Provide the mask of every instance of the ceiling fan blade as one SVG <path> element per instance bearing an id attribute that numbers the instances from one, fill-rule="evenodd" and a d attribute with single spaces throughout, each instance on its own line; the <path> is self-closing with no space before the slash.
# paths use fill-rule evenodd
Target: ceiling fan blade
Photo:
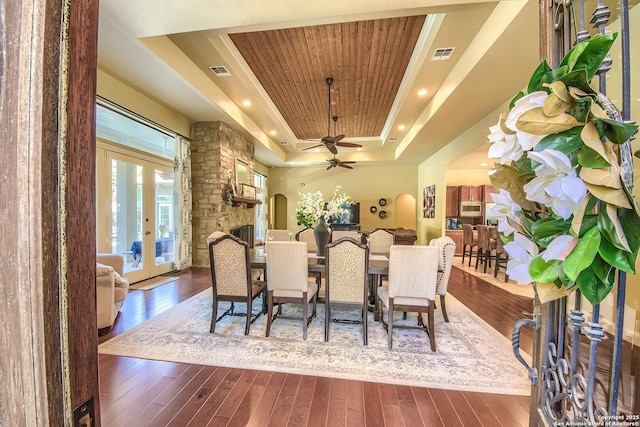
<path id="1" fill-rule="evenodd" d="M 354 164 L 357 162 L 355 161 L 343 161 L 340 163 L 345 164 Z"/>
<path id="2" fill-rule="evenodd" d="M 318 145 L 317 145 L 309 147 L 303 149 L 303 151 L 310 150 L 316 148 L 325 146 L 325 144 L 320 144 Z"/>
<path id="3" fill-rule="evenodd" d="M 328 170 L 330 169 L 335 166 L 332 164 L 331 164 L 325 169 Z"/>
<path id="4" fill-rule="evenodd" d="M 353 167 L 342 163 L 341 163 L 339 164 L 338 165 L 338 166 L 349 169 L 353 169 Z"/>
<path id="5" fill-rule="evenodd" d="M 362 145 L 354 143 L 344 142 L 337 142 L 336 145 L 343 147 L 360 148 L 362 147 Z"/>
<path id="6" fill-rule="evenodd" d="M 333 143 L 337 143 L 337 142 L 342 140 L 345 136 L 346 135 L 337 135 L 330 139 Z"/>
<path id="7" fill-rule="evenodd" d="M 329 145 L 327 145 L 327 147 L 332 154 L 337 154 L 337 149 L 335 145 L 333 144 Z"/>

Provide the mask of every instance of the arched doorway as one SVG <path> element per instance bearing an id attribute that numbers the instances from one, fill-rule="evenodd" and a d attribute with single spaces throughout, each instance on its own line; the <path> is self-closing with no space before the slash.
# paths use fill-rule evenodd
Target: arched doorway
<path id="1" fill-rule="evenodd" d="M 276 229 L 287 229 L 287 197 L 282 194 L 277 193 L 271 198 L 270 209 L 270 218 L 269 222 L 270 226 L 269 228 Z"/>
<path id="2" fill-rule="evenodd" d="M 410 229 L 416 229 L 416 198 L 409 194 L 405 193 L 397 196 L 395 200 L 395 209 L 394 213 L 395 219 L 395 226 Z"/>

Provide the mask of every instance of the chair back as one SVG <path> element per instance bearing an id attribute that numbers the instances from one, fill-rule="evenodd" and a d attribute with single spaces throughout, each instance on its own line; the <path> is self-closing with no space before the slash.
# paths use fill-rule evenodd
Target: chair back
<path id="1" fill-rule="evenodd" d="M 290 241 L 291 239 L 291 234 L 292 233 L 287 230 L 279 229 L 271 229 L 267 230 L 267 241 Z"/>
<path id="2" fill-rule="evenodd" d="M 338 241 L 342 238 L 346 237 L 354 239 L 355 241 L 359 241 L 358 231 L 348 230 L 335 230 L 337 231 L 332 231 L 331 236 L 331 241 L 334 242 Z"/>
<path id="3" fill-rule="evenodd" d="M 477 243 L 474 239 L 473 226 L 469 224 L 462 224 L 463 234 L 463 244 L 472 246 L 472 247 L 477 245 Z"/>
<path id="4" fill-rule="evenodd" d="M 421 298 L 426 298 L 431 300 L 435 299 L 438 264 L 438 248 L 434 246 L 424 246 L 392 245 L 390 249 L 389 262 L 389 273 L 388 277 L 389 289 L 389 297 L 394 298 L 398 297 Z"/>
<path id="5" fill-rule="evenodd" d="M 274 290 L 297 290 L 303 292 L 307 290 L 308 284 L 308 269 L 307 246 L 305 242 L 289 241 L 267 241 L 265 245 L 266 249 L 267 287 L 269 291 Z"/>
<path id="6" fill-rule="evenodd" d="M 496 254 L 501 254 L 505 252 L 504 248 L 504 244 L 501 238 L 501 235 L 503 235 L 496 230 L 498 229 L 494 229 L 497 231 L 495 231 L 496 237 L 495 235 L 496 247 Z"/>
<path id="7" fill-rule="evenodd" d="M 314 230 L 311 228 L 307 228 L 301 231 L 296 234 L 296 240 L 301 242 L 305 242 L 307 245 L 307 252 L 317 252 L 317 244 L 315 238 Z"/>
<path id="8" fill-rule="evenodd" d="M 326 288 L 326 297 L 329 301 L 348 302 L 358 302 L 363 303 L 367 297 L 368 285 L 368 271 L 369 249 L 366 245 L 362 244 L 351 238 L 343 238 L 328 245 L 325 252 L 326 262 L 325 266 Z"/>
<path id="9" fill-rule="evenodd" d="M 213 241 L 227 234 L 221 231 L 213 231 L 206 239 L 207 245 L 208 245 Z"/>
<path id="10" fill-rule="evenodd" d="M 394 237 L 393 233 L 387 230 L 383 229 L 377 229 L 368 235 L 368 242 L 371 253 L 381 253 L 388 254 L 391 246 L 394 242 Z"/>
<path id="11" fill-rule="evenodd" d="M 445 295 L 446 293 L 456 248 L 456 245 L 452 238 L 448 236 L 444 236 L 431 240 L 430 246 L 437 246 L 439 255 L 438 258 L 438 274 L 436 288 L 436 293 L 440 295 Z"/>
<path id="12" fill-rule="evenodd" d="M 216 295 L 235 296 L 239 296 L 246 295 L 251 285 L 251 278 L 249 264 L 248 244 L 236 237 L 228 234 L 224 234 L 209 243 L 209 254 L 213 291 Z"/>
<path id="13" fill-rule="evenodd" d="M 487 250 L 490 248 L 490 235 L 489 228 L 485 225 L 477 225 L 476 227 L 478 235 L 478 247 Z"/>

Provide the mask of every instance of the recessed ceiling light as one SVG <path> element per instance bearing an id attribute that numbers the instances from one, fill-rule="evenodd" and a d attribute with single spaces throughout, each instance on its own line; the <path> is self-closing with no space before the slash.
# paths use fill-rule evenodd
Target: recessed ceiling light
<path id="1" fill-rule="evenodd" d="M 480 164 L 481 167 L 485 167 L 488 166 L 488 163 L 484 162 Z"/>
<path id="2" fill-rule="evenodd" d="M 242 101 L 242 104 L 247 107 L 252 105 L 251 101 L 247 99 L 246 99 Z"/>
<path id="3" fill-rule="evenodd" d="M 403 130 L 405 129 L 405 125 L 399 125 L 398 128 L 399 130 Z"/>
<path id="4" fill-rule="evenodd" d="M 361 151 L 362 149 L 362 147 L 358 147 L 357 150 L 357 151 Z"/>
<path id="5" fill-rule="evenodd" d="M 424 96 L 427 95 L 427 90 L 425 89 L 420 89 L 418 92 L 419 97 L 420 96 Z"/>
<path id="6" fill-rule="evenodd" d="M 274 130 L 271 130 L 270 133 L 270 135 L 274 136 L 278 133 Z"/>

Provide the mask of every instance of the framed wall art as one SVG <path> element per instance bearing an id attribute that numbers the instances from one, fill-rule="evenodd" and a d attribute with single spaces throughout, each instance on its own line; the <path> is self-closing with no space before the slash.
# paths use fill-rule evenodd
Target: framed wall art
<path id="1" fill-rule="evenodd" d="M 435 184 L 425 187 L 423 190 L 423 218 L 435 218 Z"/>

